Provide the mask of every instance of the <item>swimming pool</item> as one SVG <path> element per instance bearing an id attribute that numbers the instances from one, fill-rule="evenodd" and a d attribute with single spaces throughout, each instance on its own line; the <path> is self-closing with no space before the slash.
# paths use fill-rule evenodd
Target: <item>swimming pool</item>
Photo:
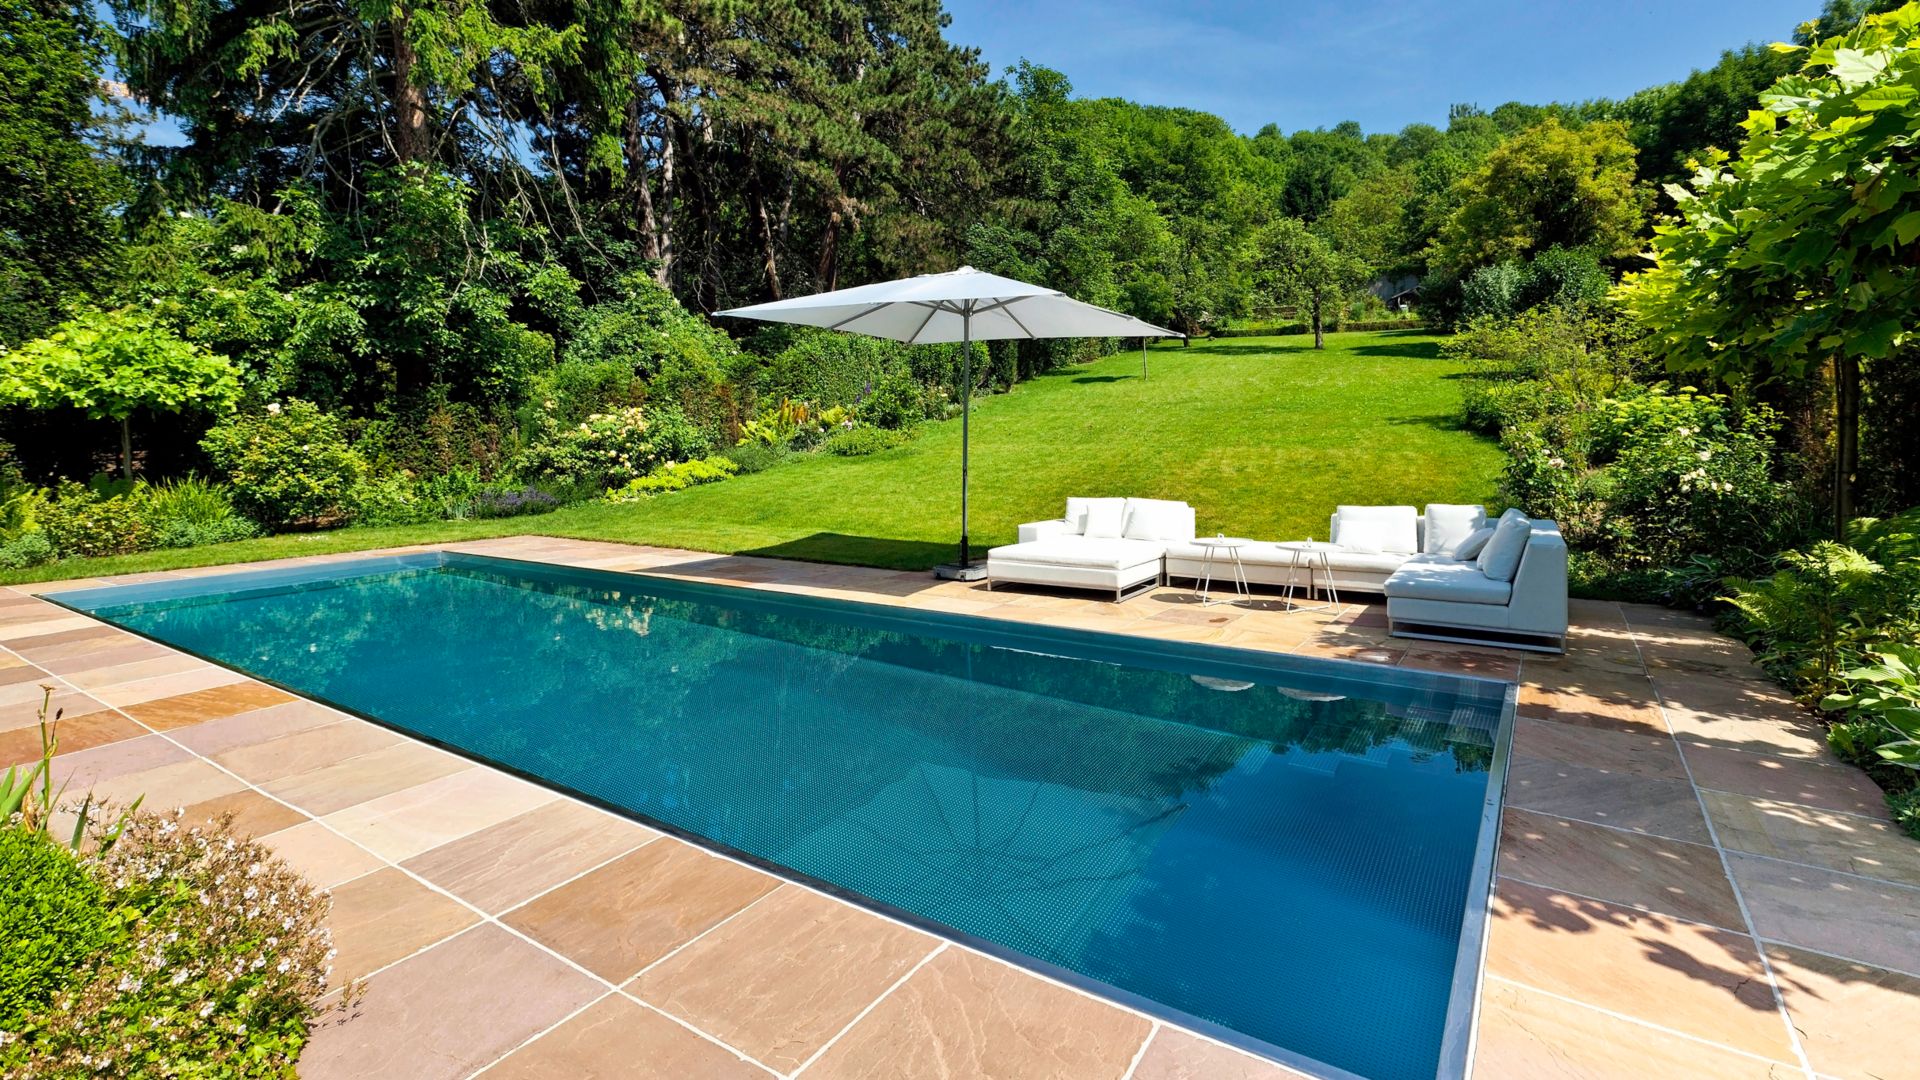
<path id="1" fill-rule="evenodd" d="M 474 556 L 435 553 L 67 592 L 57 602 L 749 858 L 1107 996 L 1308 1070 L 1392 1080 L 1458 1072 L 1464 1059 L 1512 695 L 1504 683 Z"/>

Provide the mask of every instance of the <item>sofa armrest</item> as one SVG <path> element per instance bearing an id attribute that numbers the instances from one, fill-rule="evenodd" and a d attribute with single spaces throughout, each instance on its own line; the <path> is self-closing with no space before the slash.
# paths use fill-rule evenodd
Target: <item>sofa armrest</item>
<path id="1" fill-rule="evenodd" d="M 1018 539 L 1021 544 L 1056 536 L 1073 534 L 1072 524 L 1062 518 L 1022 524 L 1018 526 Z"/>
<path id="2" fill-rule="evenodd" d="M 1536 519 L 1514 579 L 1509 607 L 1509 627 L 1517 631 L 1560 637 L 1565 635 L 1568 627 L 1568 559 L 1567 548 L 1556 523 L 1543 519 Z"/>

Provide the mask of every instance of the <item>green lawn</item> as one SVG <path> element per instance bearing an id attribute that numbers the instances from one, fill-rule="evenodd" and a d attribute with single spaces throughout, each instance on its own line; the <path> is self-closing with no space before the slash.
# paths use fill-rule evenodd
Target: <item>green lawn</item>
<path id="1" fill-rule="evenodd" d="M 1438 358 L 1436 337 L 1398 331 L 1329 335 L 1327 350 L 1315 353 L 1309 337 L 1243 338 L 1156 347 L 1145 380 L 1137 351 L 1038 378 L 1007 394 L 975 402 L 972 425 L 972 534 L 977 549 L 1011 541 L 1020 522 L 1057 516 L 1067 495 L 1134 495 L 1186 500 L 1196 506 L 1199 530 L 1274 539 L 1324 537 L 1335 504 L 1478 502 L 1492 500 L 1502 456 L 1496 445 L 1457 428 L 1458 366 Z M 960 427 L 958 421 L 929 425 L 904 448 L 865 458 L 801 455 L 773 469 L 639 503 L 582 505 L 539 517 L 292 535 L 211 547 L 69 562 L 6 575 L 0 581 L 44 580 L 518 533 L 534 533 L 915 569 L 951 559 L 957 537 Z"/>

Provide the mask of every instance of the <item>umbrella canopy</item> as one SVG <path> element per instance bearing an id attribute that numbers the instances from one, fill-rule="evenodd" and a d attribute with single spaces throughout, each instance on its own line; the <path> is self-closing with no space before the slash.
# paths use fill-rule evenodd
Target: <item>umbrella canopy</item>
<path id="1" fill-rule="evenodd" d="M 961 532 L 958 564 L 940 569 L 942 576 L 973 581 L 985 575 L 971 563 L 967 521 L 969 426 L 971 387 L 971 341 L 990 340 L 1098 337 L 1142 337 L 1155 337 L 1176 337 L 1178 333 L 1117 312 L 1075 300 L 1058 291 L 966 267 L 955 270 L 720 311 L 716 314 L 832 329 L 916 344 L 963 343 L 962 408 Z"/>
<path id="2" fill-rule="evenodd" d="M 1181 335 L 1130 316 L 1076 300 L 1058 291 L 966 267 L 955 270 L 720 311 L 716 314 L 835 329 L 916 344 L 993 340 L 1092 337 L 1169 337 Z"/>

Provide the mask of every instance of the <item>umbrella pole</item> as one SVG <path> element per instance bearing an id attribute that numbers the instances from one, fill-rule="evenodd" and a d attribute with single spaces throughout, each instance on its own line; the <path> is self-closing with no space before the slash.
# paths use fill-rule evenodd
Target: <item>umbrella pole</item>
<path id="1" fill-rule="evenodd" d="M 970 568 L 969 524 L 968 519 L 969 458 L 969 426 L 971 391 L 972 387 L 970 365 L 971 358 L 970 325 L 972 305 L 970 301 L 963 313 L 963 368 L 962 465 L 960 566 L 963 577 Z"/>
<path id="2" fill-rule="evenodd" d="M 1141 340 L 1143 375 L 1143 381 L 1147 381 L 1149 376 L 1148 371 L 1148 340 L 1146 336 L 1142 335 Z"/>

